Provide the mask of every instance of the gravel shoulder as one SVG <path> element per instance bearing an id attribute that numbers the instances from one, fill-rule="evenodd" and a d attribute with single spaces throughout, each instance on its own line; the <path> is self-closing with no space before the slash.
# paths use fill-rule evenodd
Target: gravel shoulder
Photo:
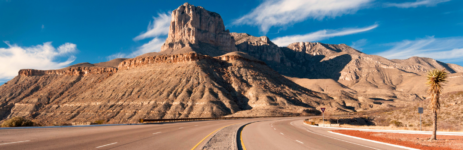
<path id="1" fill-rule="evenodd" d="M 237 139 L 237 135 L 239 130 L 241 126 L 242 126 L 248 123 L 238 123 L 240 124 L 235 124 L 224 128 L 219 131 L 211 138 L 208 141 L 203 147 L 202 150 L 238 150 Z"/>

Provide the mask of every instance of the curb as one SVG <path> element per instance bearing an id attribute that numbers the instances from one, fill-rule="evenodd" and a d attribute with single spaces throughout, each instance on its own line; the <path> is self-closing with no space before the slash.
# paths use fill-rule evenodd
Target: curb
<path id="1" fill-rule="evenodd" d="M 237 150 L 246 150 L 246 148 L 243 141 L 242 136 L 242 132 L 244 129 L 244 127 L 252 123 L 255 123 L 253 122 L 248 122 L 250 123 L 246 123 L 241 126 L 236 133 L 237 133 L 236 136 L 237 134 L 236 138 L 235 143 L 234 141 Z"/>

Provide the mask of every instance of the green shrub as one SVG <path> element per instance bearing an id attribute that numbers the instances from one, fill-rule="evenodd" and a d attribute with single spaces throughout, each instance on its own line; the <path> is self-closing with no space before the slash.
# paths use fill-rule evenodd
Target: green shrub
<path id="1" fill-rule="evenodd" d="M 7 120 L 3 122 L 1 126 L 4 127 L 13 127 L 28 126 L 32 126 L 35 124 L 30 120 L 26 119 L 22 117 L 14 117 L 12 118 Z"/>

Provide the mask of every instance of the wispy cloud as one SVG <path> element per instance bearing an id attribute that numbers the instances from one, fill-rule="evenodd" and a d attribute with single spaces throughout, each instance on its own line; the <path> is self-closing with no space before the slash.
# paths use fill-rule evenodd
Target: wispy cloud
<path id="1" fill-rule="evenodd" d="M 243 24 L 259 26 L 262 33 L 267 33 L 269 29 L 273 26 L 283 26 L 295 23 L 300 22 L 308 18 L 321 19 L 328 17 L 335 17 L 340 16 L 344 14 L 349 14 L 354 13 L 360 8 L 365 6 L 373 0 L 303 0 L 266 0 L 251 12 L 234 21 L 233 25 L 234 24 L 239 25 Z"/>
<path id="2" fill-rule="evenodd" d="M 379 24 L 375 24 L 364 28 L 350 28 L 339 30 L 322 30 L 302 35 L 295 35 L 280 37 L 273 39 L 272 41 L 276 44 L 280 46 L 286 46 L 292 43 L 297 42 L 313 42 L 322 40 L 327 39 L 333 37 L 354 34 L 371 30 L 379 26 L 377 25 Z"/>
<path id="3" fill-rule="evenodd" d="M 148 26 L 148 31 L 145 32 L 134 38 L 134 40 L 140 40 L 148 38 L 155 38 L 159 36 L 166 35 L 168 34 L 171 21 L 171 13 L 165 14 L 167 13 L 160 13 L 159 12 L 158 17 L 153 17 L 154 20 L 152 24 L 151 21 Z"/>
<path id="4" fill-rule="evenodd" d="M 130 58 L 134 57 L 147 53 L 152 52 L 156 52 L 160 51 L 161 47 L 166 39 L 164 38 L 157 38 L 157 37 L 137 48 L 137 50 L 129 54 L 122 53 L 118 53 L 108 56 L 107 59 L 110 60 L 117 58 Z"/>
<path id="5" fill-rule="evenodd" d="M 161 47 L 166 39 L 166 35 L 168 34 L 171 21 L 170 13 L 159 13 L 157 17 L 153 17 L 154 21 L 149 23 L 147 31 L 141 34 L 134 38 L 135 41 L 151 38 L 152 38 L 149 42 L 144 44 L 136 49 L 136 50 L 129 54 L 123 53 L 118 53 L 108 56 L 107 59 L 109 60 L 117 58 L 128 58 L 135 57 L 142 54 L 152 52 L 159 52 L 161 48 Z"/>
<path id="6" fill-rule="evenodd" d="M 376 54 L 390 59 L 406 59 L 413 56 L 426 57 L 441 60 L 448 60 L 453 61 L 457 60 L 461 62 L 463 61 L 463 37 L 443 38 L 426 37 L 426 38 L 414 40 L 406 40 L 397 43 L 393 43 L 394 46 L 390 49 Z"/>
<path id="7" fill-rule="evenodd" d="M 450 1 L 451 0 L 417 0 L 414 2 L 396 3 L 387 3 L 384 5 L 391 7 L 408 8 L 415 8 L 421 6 L 425 6 L 429 7 L 437 5 L 437 4 Z"/>
<path id="8" fill-rule="evenodd" d="M 2 68 L 0 72 L 0 81 L 4 80 L 8 80 L 16 76 L 20 69 L 57 69 L 62 68 L 67 66 L 75 60 L 75 56 L 71 55 L 77 51 L 76 45 L 72 43 L 66 43 L 56 48 L 51 45 L 51 42 L 47 42 L 42 45 L 38 45 L 29 47 L 21 47 L 17 45 L 6 42 L 7 48 L 0 48 L 0 68 Z M 56 58 L 69 56 L 67 60 L 63 62 L 56 61 Z"/>
<path id="9" fill-rule="evenodd" d="M 362 39 L 352 42 L 351 47 L 352 47 L 358 50 L 363 50 L 363 48 L 361 48 L 367 44 L 367 39 Z"/>

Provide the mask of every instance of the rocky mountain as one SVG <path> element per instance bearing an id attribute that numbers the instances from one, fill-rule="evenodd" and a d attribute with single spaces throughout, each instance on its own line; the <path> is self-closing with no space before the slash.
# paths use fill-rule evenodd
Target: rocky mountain
<path id="1" fill-rule="evenodd" d="M 324 94 L 306 89 L 284 77 L 269 67 L 262 61 L 237 50 L 232 37 L 224 28 L 222 20 L 218 14 L 206 10 L 189 4 L 184 4 L 174 11 L 168 38 L 159 53 L 149 53 L 130 59 L 119 59 L 108 62 L 96 64 L 83 63 L 57 70 L 42 70 L 24 69 L 19 71 L 19 75 L 0 87 L 0 117 L 4 119 L 16 116 L 25 116 L 45 125 L 101 120 L 105 120 L 110 123 L 119 123 L 136 122 L 142 118 L 218 117 L 235 114 L 247 116 L 292 115 L 304 113 L 317 113 L 316 108 L 325 105 L 335 105 L 341 111 L 353 111 L 337 103 L 330 97 Z"/>
<path id="2" fill-rule="evenodd" d="M 238 50 L 250 54 L 250 55 L 263 61 L 271 67 L 283 75 L 302 86 L 312 90 L 328 94 L 343 103 L 347 103 L 343 98 L 347 97 L 347 101 L 355 100 L 353 105 L 357 105 L 356 101 L 368 105 L 369 108 L 354 106 L 356 111 L 367 110 L 371 108 L 386 106 L 394 107 L 411 102 L 424 100 L 426 96 L 426 91 L 427 87 L 425 84 L 426 74 L 429 70 L 436 69 L 446 69 L 449 73 L 449 78 L 451 81 L 444 86 L 444 92 L 463 91 L 463 67 L 453 64 L 448 64 L 440 62 L 430 58 L 414 57 L 403 60 L 391 60 L 378 56 L 365 54 L 350 47 L 344 44 L 329 44 L 305 42 L 299 42 L 293 43 L 285 47 L 279 47 L 271 42 L 266 36 L 256 37 L 243 33 L 230 33 L 235 39 Z"/>
<path id="3" fill-rule="evenodd" d="M 104 120 L 110 123 L 127 123 L 136 122 L 142 118 L 166 118 L 238 116 L 260 116 L 317 114 L 320 107 L 327 107 L 327 112 L 350 112 L 400 106 L 423 100 L 425 95 L 424 74 L 429 70 L 436 68 L 449 70 L 453 82 L 448 85 L 447 91 L 463 88 L 463 70 L 461 66 L 439 62 L 432 59 L 415 57 L 405 60 L 389 60 L 379 56 L 367 55 L 344 44 L 339 45 L 304 42 L 298 42 L 285 47 L 278 47 L 265 36 L 256 37 L 243 33 L 231 33 L 226 29 L 219 14 L 210 12 L 203 8 L 186 3 L 172 12 L 172 19 L 168 37 L 160 52 L 147 53 L 130 59 L 117 59 L 97 64 L 83 63 L 56 70 L 42 70 L 26 69 L 20 70 L 17 77 L 0 86 L 0 120 L 18 116 L 25 116 L 44 125 Z"/>

